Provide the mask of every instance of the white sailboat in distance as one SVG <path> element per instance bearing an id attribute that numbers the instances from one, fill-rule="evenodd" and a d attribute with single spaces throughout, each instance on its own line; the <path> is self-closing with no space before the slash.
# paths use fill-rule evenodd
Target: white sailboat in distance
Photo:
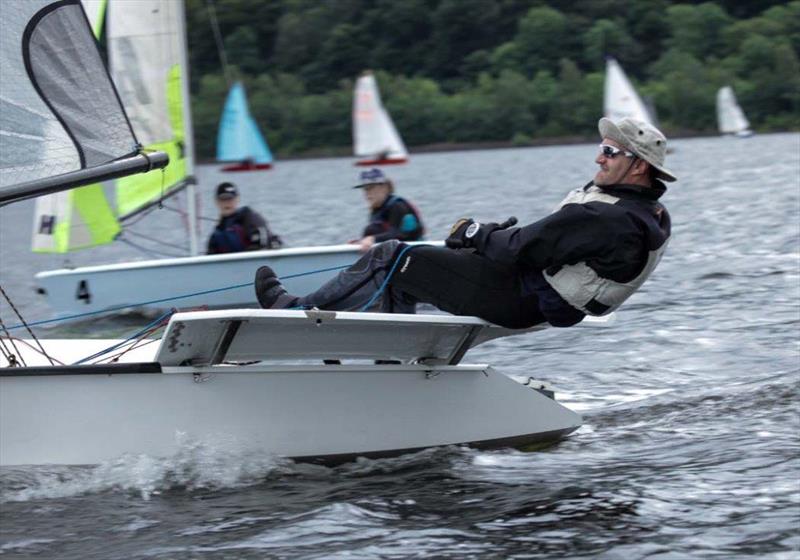
<path id="1" fill-rule="evenodd" d="M 655 125 L 655 120 L 619 64 L 613 57 L 607 57 L 606 70 L 604 89 L 604 116 L 616 121 L 626 118 L 633 118 Z"/>
<path id="2" fill-rule="evenodd" d="M 731 86 L 724 86 L 717 92 L 716 105 L 718 125 L 720 133 L 734 135 L 738 137 L 750 137 L 753 133 L 750 129 L 750 124 L 744 113 L 738 103 Z"/>
<path id="3" fill-rule="evenodd" d="M 364 166 L 399 164 L 406 163 L 408 159 L 408 152 L 388 112 L 383 105 L 375 78 L 371 72 L 367 71 L 360 76 L 356 83 L 354 95 L 352 118 L 354 152 L 357 157 L 362 158 L 355 165 Z"/>

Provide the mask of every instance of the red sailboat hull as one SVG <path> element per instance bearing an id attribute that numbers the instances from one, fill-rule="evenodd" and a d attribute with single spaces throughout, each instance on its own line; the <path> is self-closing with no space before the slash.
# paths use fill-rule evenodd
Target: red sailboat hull
<path id="1" fill-rule="evenodd" d="M 266 163 L 262 164 L 258 164 L 249 162 L 240 162 L 238 163 L 232 164 L 224 166 L 221 170 L 227 172 L 254 171 L 267 170 L 272 168 L 272 164 Z"/>
<path id="2" fill-rule="evenodd" d="M 354 165 L 359 166 L 367 166 L 388 165 L 403 164 L 407 163 L 408 159 L 406 157 L 401 159 L 373 159 L 361 160 L 357 161 Z"/>

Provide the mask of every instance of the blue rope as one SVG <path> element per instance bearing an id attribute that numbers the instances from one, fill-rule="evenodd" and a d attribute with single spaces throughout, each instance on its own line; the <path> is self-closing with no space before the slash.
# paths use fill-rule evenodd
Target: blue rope
<path id="1" fill-rule="evenodd" d="M 407 245 L 399 254 L 389 272 L 379 288 L 366 304 L 358 310 L 360 311 L 366 311 L 383 292 L 401 260 L 403 255 L 415 246 Z"/>
<path id="2" fill-rule="evenodd" d="M 26 324 L 30 327 L 59 322 L 66 321 L 102 314 L 133 307 L 139 307 L 202 295 L 252 286 L 252 282 L 234 285 L 226 287 L 196 292 L 182 295 L 132 304 L 118 306 L 96 311 L 82 313 L 60 318 L 39 321 Z M 351 265 L 342 265 L 339 266 L 315 270 L 282 277 L 282 279 L 287 279 L 347 268 Z M 21 323 L 10 327 L 6 330 L 12 330 L 24 327 L 26 325 Z"/>
<path id="3" fill-rule="evenodd" d="M 123 346 L 127 343 L 138 338 L 149 330 L 163 321 L 167 317 L 175 311 L 171 310 L 162 315 L 139 331 L 123 341 L 76 362 L 72 365 L 79 365 L 90 360 L 97 358 L 105 354 L 115 350 Z"/>

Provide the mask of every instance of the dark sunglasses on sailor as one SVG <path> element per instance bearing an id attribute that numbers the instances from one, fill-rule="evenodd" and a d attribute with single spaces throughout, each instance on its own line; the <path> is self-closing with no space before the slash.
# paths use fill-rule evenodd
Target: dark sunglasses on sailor
<path id="1" fill-rule="evenodd" d="M 600 144 L 599 146 L 600 154 L 607 158 L 612 159 L 621 154 L 622 154 L 626 157 L 634 157 L 636 154 L 624 150 L 614 146 L 606 144 Z"/>

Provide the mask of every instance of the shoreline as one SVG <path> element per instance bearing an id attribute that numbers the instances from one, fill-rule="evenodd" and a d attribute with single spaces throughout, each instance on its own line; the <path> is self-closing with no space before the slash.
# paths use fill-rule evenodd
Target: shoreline
<path id="1" fill-rule="evenodd" d="M 598 141 L 596 133 L 595 135 L 580 135 L 534 138 L 526 142 L 496 141 L 457 143 L 444 142 L 408 147 L 409 155 L 418 154 L 468 151 L 523 148 L 591 143 Z M 353 158 L 352 145 L 310 150 L 301 154 L 284 155 L 276 153 L 276 161 L 287 161 L 315 159 Z M 721 136 L 718 131 L 696 131 L 682 130 L 667 132 L 667 138 L 671 140 L 693 138 Z M 211 165 L 220 163 L 213 159 L 196 160 L 198 164 Z M 756 134 L 788 133 L 799 131 L 793 130 L 761 132 Z"/>

